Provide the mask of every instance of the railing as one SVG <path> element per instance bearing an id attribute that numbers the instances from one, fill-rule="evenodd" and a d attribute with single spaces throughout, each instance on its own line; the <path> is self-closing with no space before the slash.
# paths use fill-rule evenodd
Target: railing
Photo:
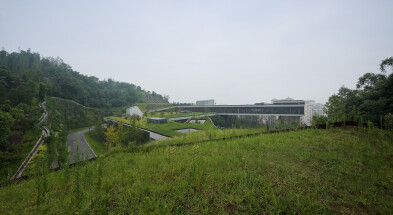
<path id="1" fill-rule="evenodd" d="M 25 168 L 28 163 L 37 152 L 38 148 L 41 146 L 44 141 L 44 138 L 49 136 L 50 134 L 50 133 L 49 129 L 44 126 L 41 127 L 42 130 L 42 134 L 38 141 L 37 141 L 35 145 L 31 151 L 22 163 L 16 172 L 11 179 L 12 180 L 19 178 L 20 178 Z"/>

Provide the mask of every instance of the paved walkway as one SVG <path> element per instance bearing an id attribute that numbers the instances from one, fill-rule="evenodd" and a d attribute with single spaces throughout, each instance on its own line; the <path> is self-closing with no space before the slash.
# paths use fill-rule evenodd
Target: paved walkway
<path id="1" fill-rule="evenodd" d="M 79 161 L 85 160 L 89 160 L 93 158 L 97 157 L 91 148 L 88 144 L 83 136 L 83 134 L 89 131 L 89 129 L 85 129 L 71 134 L 67 136 L 67 148 L 69 152 L 70 150 L 69 159 L 69 164 L 74 164 L 79 158 Z"/>

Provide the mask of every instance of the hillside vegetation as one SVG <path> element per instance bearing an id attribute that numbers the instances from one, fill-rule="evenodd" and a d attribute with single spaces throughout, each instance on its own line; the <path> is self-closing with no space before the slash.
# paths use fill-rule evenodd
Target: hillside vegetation
<path id="1" fill-rule="evenodd" d="M 90 107 L 104 109 L 107 112 L 120 112 L 126 107 L 138 102 L 145 102 L 145 97 L 166 99 L 157 93 L 143 90 L 139 87 L 132 84 L 117 82 L 111 79 L 101 81 L 97 78 L 92 76 L 88 77 L 77 72 L 59 58 L 42 58 L 39 53 L 34 53 L 29 50 L 11 53 L 1 50 L 0 55 L 0 182 L 11 177 L 33 147 L 41 134 L 40 127 L 37 123 L 44 110 L 38 105 L 46 99 L 49 112 L 49 129 L 55 134 L 45 142 L 54 142 L 48 145 L 47 149 L 55 158 L 60 156 L 64 147 L 64 134 L 70 129 L 98 124 L 98 119 L 104 115 L 101 111 L 98 115 L 96 111 Z M 89 108 L 83 109 L 72 100 Z M 53 97 L 61 98 L 55 101 Z M 60 99 L 68 99 L 73 101 L 62 100 Z"/>
<path id="2" fill-rule="evenodd" d="M 0 103 L 8 101 L 14 105 L 21 103 L 30 104 L 32 99 L 36 98 L 42 100 L 45 95 L 63 98 L 72 100 L 89 107 L 106 108 L 122 107 L 133 104 L 137 102 L 143 102 L 146 96 L 162 98 L 164 97 L 156 93 L 142 90 L 141 87 L 133 84 L 118 82 L 111 79 L 101 81 L 96 77 L 83 75 L 72 69 L 71 66 L 65 63 L 59 58 L 43 58 L 37 53 L 30 52 L 30 50 L 11 53 L 4 51 L 0 51 L 0 80 L 1 84 L 0 91 Z"/>
<path id="3" fill-rule="evenodd" d="M 393 130 L 393 72 L 393 56 L 382 61 L 380 65 L 381 73 L 367 73 L 359 77 L 356 87 L 356 89 L 350 89 L 343 86 L 339 89 L 338 93 L 331 96 L 326 104 L 327 121 L 331 123 L 336 122 L 349 120 L 354 121 L 358 121 L 360 125 L 361 123 L 369 121 L 382 128 Z"/>
<path id="4" fill-rule="evenodd" d="M 264 135 L 232 140 L 207 142 L 176 147 L 160 146 L 160 145 L 121 149 L 114 151 L 107 156 L 81 166 L 35 177 L 0 189 L 0 214 L 76 214 L 125 214 L 173 214 L 189 213 L 194 214 L 218 214 L 237 213 L 260 214 L 391 214 L 393 210 L 393 140 L 392 134 L 381 130 L 373 129 L 363 130 L 341 129 L 319 130 L 310 130 Z"/>

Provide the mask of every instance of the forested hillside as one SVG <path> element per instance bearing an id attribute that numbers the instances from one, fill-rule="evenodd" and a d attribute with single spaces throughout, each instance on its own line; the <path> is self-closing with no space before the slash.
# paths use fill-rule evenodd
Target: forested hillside
<path id="1" fill-rule="evenodd" d="M 75 101 L 85 106 L 99 108 L 117 108 L 129 106 L 137 102 L 144 102 L 146 98 L 166 99 L 154 92 L 147 92 L 132 84 L 117 82 L 110 79 L 101 82 L 97 77 L 81 75 L 59 58 L 42 58 L 39 53 L 34 53 L 29 50 L 11 53 L 1 50 L 0 55 L 0 176 L 0 180 L 10 176 L 35 144 L 40 135 L 40 129 L 37 125 L 39 119 L 44 110 L 39 107 L 39 103 L 50 97 L 56 97 Z M 50 113 L 50 130 L 63 134 L 70 129 L 82 126 L 88 126 L 97 121 L 102 114 L 94 114 L 86 109 L 70 108 L 68 101 L 59 106 L 60 101 L 49 100 L 48 104 Z"/>
<path id="2" fill-rule="evenodd" d="M 8 53 L 4 50 L 0 52 L 0 100 L 1 104 L 8 101 L 15 105 L 21 103 L 30 104 L 33 98 L 42 99 L 45 95 L 59 97 L 73 100 L 86 106 L 102 108 L 117 107 L 128 105 L 138 102 L 143 102 L 145 97 L 153 97 L 164 98 L 155 92 L 146 92 L 139 86 L 132 84 L 117 82 L 109 78 L 107 81 L 101 81 L 96 77 L 92 76 L 88 77 L 77 72 L 59 58 L 43 58 L 37 53 L 33 53 L 29 50 L 16 53 Z"/>

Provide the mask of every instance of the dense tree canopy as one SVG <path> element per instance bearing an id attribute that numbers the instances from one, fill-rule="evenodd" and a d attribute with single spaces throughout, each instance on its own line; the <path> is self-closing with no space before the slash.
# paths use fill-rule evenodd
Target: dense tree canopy
<path id="1" fill-rule="evenodd" d="M 331 96 L 326 104 L 328 119 L 332 122 L 350 120 L 359 121 L 357 120 L 367 121 L 369 120 L 374 123 L 381 126 L 386 126 L 390 121 L 390 117 L 393 112 L 393 73 L 388 74 L 385 68 L 393 66 L 393 56 L 382 61 L 380 65 L 381 73 L 366 73 L 358 79 L 357 88 L 353 90 L 345 87 L 341 87 L 338 93 Z"/>
<path id="2" fill-rule="evenodd" d="M 137 85 L 119 82 L 109 79 L 101 82 L 97 77 L 82 75 L 75 71 L 68 65 L 59 58 L 43 58 L 37 53 L 33 53 L 29 50 L 10 54 L 3 50 L 0 53 L 0 101 L 1 105 L 8 100 L 14 105 L 21 103 L 30 104 L 32 99 L 35 98 L 42 100 L 45 95 L 64 98 L 73 100 L 86 106 L 102 108 L 119 107 L 130 105 L 137 102 L 143 102 L 146 97 L 157 97 L 162 99 L 164 97 L 154 92 L 150 93 L 143 90 Z"/>

